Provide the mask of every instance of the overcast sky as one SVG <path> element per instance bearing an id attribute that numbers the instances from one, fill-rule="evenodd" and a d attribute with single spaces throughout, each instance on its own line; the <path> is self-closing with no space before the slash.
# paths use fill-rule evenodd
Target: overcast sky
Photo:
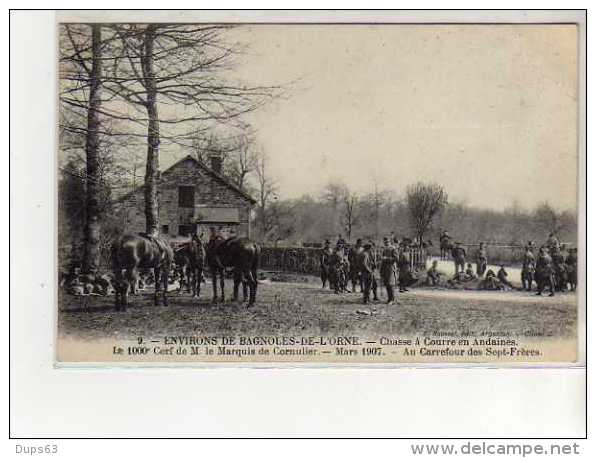
<path id="1" fill-rule="evenodd" d="M 398 192 L 417 180 L 442 182 L 453 199 L 484 207 L 505 208 L 515 199 L 526 208 L 546 199 L 562 209 L 576 206 L 577 39 L 575 26 L 520 26 L 314 25 L 254 26 L 235 32 L 241 40 L 249 42 L 249 55 L 238 69 L 239 78 L 262 83 L 288 82 L 300 78 L 289 99 L 276 102 L 249 119 L 258 130 L 258 140 L 270 155 L 272 170 L 280 182 L 280 197 L 295 197 L 307 193 L 318 193 L 330 179 L 342 180 L 359 192 L 371 192 L 374 182 Z"/>
<path id="2" fill-rule="evenodd" d="M 239 79 L 259 85 L 293 82 L 290 98 L 274 102 L 248 119 L 258 131 L 257 139 L 270 156 L 271 171 L 278 179 L 281 199 L 309 194 L 318 195 L 329 180 L 341 180 L 358 192 L 371 192 L 375 181 L 382 187 L 401 193 L 408 184 L 421 180 L 443 183 L 452 201 L 465 201 L 474 206 L 501 209 L 515 202 L 528 209 L 545 200 L 560 208 L 576 208 L 577 144 L 577 34 L 575 26 L 496 25 L 482 26 L 436 25 L 254 25 L 237 28 L 231 37 L 248 44 L 248 53 L 235 73 Z M 164 168 L 178 158 L 162 150 Z"/>

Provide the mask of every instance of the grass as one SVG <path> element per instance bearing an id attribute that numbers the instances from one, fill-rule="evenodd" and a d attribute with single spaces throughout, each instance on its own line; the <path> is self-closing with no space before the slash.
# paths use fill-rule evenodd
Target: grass
<path id="1" fill-rule="evenodd" d="M 170 307 L 153 306 L 152 295 L 148 293 L 131 298 L 131 305 L 126 312 L 116 312 L 113 307 L 113 297 L 88 296 L 86 308 L 82 308 L 83 298 L 60 293 L 58 328 L 60 335 L 89 339 L 103 337 L 133 338 L 137 337 L 156 338 L 164 336 L 247 335 L 251 336 L 264 335 L 308 336 L 312 335 L 357 336 L 366 337 L 432 335 L 438 332 L 471 332 L 478 335 L 484 332 L 513 336 L 521 336 L 528 332 L 545 337 L 572 337 L 576 335 L 577 309 L 574 294 L 568 293 L 551 298 L 536 298 L 527 293 L 509 292 L 488 292 L 484 295 L 478 293 L 466 295 L 467 291 L 427 291 L 420 289 L 399 296 L 401 304 L 388 306 L 383 302 L 362 305 L 360 294 L 336 295 L 328 290 L 322 290 L 315 284 L 267 283 L 259 285 L 257 302 L 253 307 L 229 302 L 222 304 L 211 302 L 211 287 L 204 288 L 198 301 L 187 294 L 169 293 Z M 231 282 L 228 281 L 226 294 L 231 297 Z"/>

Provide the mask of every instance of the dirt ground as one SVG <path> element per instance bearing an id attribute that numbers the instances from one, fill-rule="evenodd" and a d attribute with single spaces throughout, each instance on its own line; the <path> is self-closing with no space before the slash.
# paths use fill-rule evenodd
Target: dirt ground
<path id="1" fill-rule="evenodd" d="M 259 285 L 257 303 L 252 307 L 231 302 L 213 304 L 211 300 L 211 285 L 205 286 L 199 300 L 192 299 L 188 293 L 169 292 L 170 305 L 154 307 L 151 293 L 147 292 L 131 298 L 131 305 L 126 312 L 115 312 L 112 297 L 91 296 L 83 297 L 71 296 L 60 292 L 58 330 L 61 335 L 82 338 L 110 337 L 131 338 L 142 336 L 149 338 L 176 335 L 349 335 L 372 337 L 383 335 L 431 335 L 437 332 L 491 332 L 496 335 L 518 336 L 527 335 L 550 337 L 572 337 L 576 335 L 577 312 L 575 293 L 561 293 L 554 297 L 537 297 L 530 293 L 518 291 L 459 291 L 416 288 L 399 296 L 400 304 L 388 306 L 384 302 L 384 292 L 380 291 L 381 301 L 363 305 L 359 293 L 334 294 L 331 290 L 322 290 L 316 280 L 305 283 L 263 282 Z M 227 296 L 231 297 L 231 282 L 227 282 Z"/>

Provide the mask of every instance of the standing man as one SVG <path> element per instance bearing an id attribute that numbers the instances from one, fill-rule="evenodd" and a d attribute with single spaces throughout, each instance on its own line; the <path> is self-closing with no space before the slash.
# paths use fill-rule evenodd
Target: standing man
<path id="1" fill-rule="evenodd" d="M 329 276 L 330 286 L 337 295 L 342 291 L 342 275 L 343 253 L 343 248 L 338 245 L 333 250 L 331 255 L 329 259 L 329 269 L 328 274 Z"/>
<path id="2" fill-rule="evenodd" d="M 554 247 L 551 253 L 551 257 L 553 265 L 553 271 L 555 283 L 555 289 L 558 291 L 566 291 L 567 287 L 567 267 L 565 261 L 565 257 L 560 249 Z M 563 245 L 560 246 L 563 248 Z"/>
<path id="3" fill-rule="evenodd" d="M 408 292 L 407 286 L 411 285 L 411 269 L 410 260 L 406 252 L 409 248 L 405 245 L 400 251 L 398 258 L 399 280 L 399 292 Z"/>
<path id="4" fill-rule="evenodd" d="M 555 294 L 554 276 L 552 264 L 552 259 L 549 254 L 546 247 L 541 247 L 538 256 L 536 266 L 536 278 L 538 286 L 538 291 L 535 295 L 541 295 L 544 288 L 548 285 L 550 292 L 549 296 L 554 296 Z"/>
<path id="5" fill-rule="evenodd" d="M 373 295 L 373 301 L 379 301 L 378 294 L 378 283 L 376 273 L 374 270 L 371 283 L 371 288 Z M 375 269 L 377 268 L 379 264 L 378 253 L 376 249 L 376 245 L 373 241 L 369 239 L 369 243 L 371 244 L 371 253 L 374 261 Z"/>
<path id="6" fill-rule="evenodd" d="M 358 238 L 355 245 L 350 250 L 348 256 L 349 265 L 350 273 L 350 278 L 352 286 L 352 293 L 356 292 L 356 285 L 359 284 L 362 292 L 363 287 L 362 282 L 357 264 L 357 258 L 359 253 L 363 252 L 362 239 Z"/>
<path id="7" fill-rule="evenodd" d="M 396 265 L 398 258 L 397 250 L 390 244 L 389 240 L 386 236 L 383 240 L 384 246 L 381 255 L 381 260 L 380 273 L 381 279 L 387 290 L 387 304 L 394 304 L 395 299 L 394 288 L 397 282 L 396 275 Z"/>
<path id="8" fill-rule="evenodd" d="M 483 277 L 486 270 L 488 261 L 487 258 L 487 253 L 483 242 L 481 242 L 476 252 L 475 259 L 476 257 L 476 272 L 478 277 Z"/>
<path id="9" fill-rule="evenodd" d="M 326 240 L 323 248 L 320 255 L 320 268 L 322 284 L 322 288 L 324 289 L 329 278 L 330 267 L 330 263 L 332 252 L 330 245 L 330 241 Z"/>
<path id="10" fill-rule="evenodd" d="M 577 284 L 577 248 L 570 248 L 568 255 L 565 261 L 566 266 L 568 274 L 568 280 L 572 291 L 575 291 Z"/>
<path id="11" fill-rule="evenodd" d="M 466 252 L 464 248 L 462 247 L 460 242 L 457 242 L 455 247 L 452 250 L 452 256 L 454 260 L 455 268 L 455 272 L 456 276 L 459 272 L 464 272 L 465 268 L 465 263 Z"/>
<path id="12" fill-rule="evenodd" d="M 368 304 L 370 297 L 370 293 L 374 281 L 376 284 L 375 273 L 376 265 L 374 255 L 372 251 L 372 245 L 370 241 L 363 245 L 363 250 L 358 254 L 357 259 L 358 268 L 363 282 L 363 304 Z M 376 288 L 373 288 L 375 300 L 377 299 L 376 294 Z"/>
<path id="13" fill-rule="evenodd" d="M 522 264 L 522 270 L 521 274 L 522 288 L 528 290 L 526 291 L 531 291 L 534 279 L 536 266 L 536 261 L 532 251 L 531 245 L 527 245 Z"/>

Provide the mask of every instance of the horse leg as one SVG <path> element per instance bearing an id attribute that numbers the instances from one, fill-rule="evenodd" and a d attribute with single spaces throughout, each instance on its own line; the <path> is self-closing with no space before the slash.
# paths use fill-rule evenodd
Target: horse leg
<path id="1" fill-rule="evenodd" d="M 154 268 L 155 285 L 154 298 L 154 306 L 158 306 L 158 299 L 159 293 L 161 286 L 160 282 L 161 280 L 161 274 L 160 269 L 161 268 L 158 267 Z"/>
<path id="2" fill-rule="evenodd" d="M 130 287 L 129 282 L 125 279 L 123 279 L 123 287 L 121 299 L 121 310 L 125 312 L 128 305 L 128 296 Z"/>
<path id="3" fill-rule="evenodd" d="M 236 303 L 238 301 L 238 297 L 239 285 L 242 280 L 242 273 L 240 269 L 236 268 L 233 273 L 233 299 Z"/>
<path id="4" fill-rule="evenodd" d="M 185 277 L 186 289 L 188 293 L 192 293 L 192 268 L 190 264 L 185 267 L 184 268 Z"/>
<path id="5" fill-rule="evenodd" d="M 249 298 L 249 293 L 250 285 L 251 287 L 250 281 L 246 280 L 249 278 L 250 274 L 248 271 L 248 274 L 244 276 L 242 283 L 243 289 L 243 302 L 245 302 L 250 299 Z"/>
<path id="6" fill-rule="evenodd" d="M 200 280 L 197 266 L 193 266 L 191 272 L 192 278 L 191 280 L 192 284 L 193 298 L 197 298 L 199 297 L 200 287 Z"/>
<path id="7" fill-rule="evenodd" d="M 114 287 L 115 303 L 115 307 L 116 311 L 120 311 L 122 306 L 122 290 L 123 284 L 122 270 L 118 268 L 114 271 L 115 277 Z"/>
<path id="8" fill-rule="evenodd" d="M 212 269 L 211 275 L 212 279 L 213 300 L 213 304 L 217 302 L 217 275 L 218 273 L 216 269 Z"/>
<path id="9" fill-rule="evenodd" d="M 168 306 L 167 298 L 168 286 L 169 275 L 170 269 L 169 267 L 164 267 L 166 268 L 162 268 L 163 291 L 163 295 L 162 299 L 164 308 Z"/>
<path id="10" fill-rule="evenodd" d="M 121 295 L 120 302 L 121 306 L 120 310 L 125 311 L 128 305 L 128 297 L 130 286 L 130 285 L 127 279 L 129 275 L 127 269 L 126 274 L 122 276 L 121 281 L 122 286 L 121 287 Z"/>
<path id="11" fill-rule="evenodd" d="M 224 303 L 225 301 L 225 271 L 223 268 L 220 272 L 220 278 L 221 298 L 221 302 Z"/>
<path id="12" fill-rule="evenodd" d="M 127 269 L 127 279 L 131 287 L 131 294 L 134 295 L 138 295 L 138 279 L 139 281 L 138 271 L 135 267 L 131 267 L 133 268 Z"/>
<path id="13" fill-rule="evenodd" d="M 258 282 L 257 278 L 258 278 L 256 269 L 253 269 L 248 272 L 248 277 L 250 289 L 249 306 L 254 305 L 254 304 L 256 300 L 256 296 L 258 284 Z"/>
<path id="14" fill-rule="evenodd" d="M 196 298 L 198 299 L 200 296 L 201 285 L 202 275 L 202 268 L 198 266 L 195 270 L 195 280 Z"/>

